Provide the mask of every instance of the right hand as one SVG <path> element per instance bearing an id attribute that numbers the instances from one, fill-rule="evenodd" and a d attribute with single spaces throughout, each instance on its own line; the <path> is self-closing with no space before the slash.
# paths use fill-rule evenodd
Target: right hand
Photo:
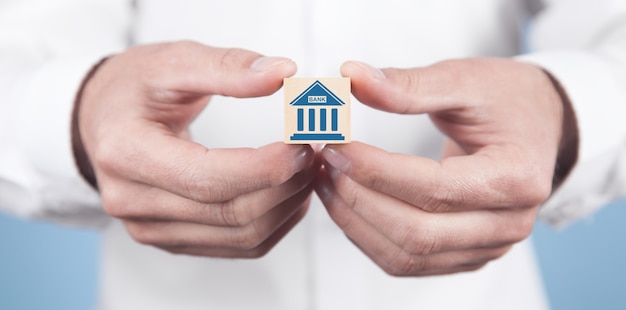
<path id="1" fill-rule="evenodd" d="M 104 209 L 111 216 L 121 219 L 130 235 L 138 242 L 155 246 L 173 253 L 221 257 L 259 257 L 266 253 L 304 216 L 309 204 L 313 181 L 319 169 L 310 146 L 286 145 L 281 142 L 270 144 L 257 149 L 209 149 L 190 141 L 188 126 L 204 108 L 212 95 L 240 97 L 254 97 L 272 94 L 281 87 L 283 78 L 294 75 L 296 64 L 287 58 L 265 57 L 247 50 L 214 48 L 191 42 L 178 42 L 134 47 L 105 61 L 86 84 L 79 103 L 78 126 L 84 149 L 96 176 Z"/>

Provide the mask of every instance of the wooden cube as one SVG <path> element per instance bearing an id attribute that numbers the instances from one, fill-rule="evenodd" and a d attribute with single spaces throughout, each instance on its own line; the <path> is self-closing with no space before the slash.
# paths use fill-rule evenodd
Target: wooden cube
<path id="1" fill-rule="evenodd" d="M 349 143 L 351 139 L 350 108 L 350 78 L 285 78 L 284 83 L 285 134 L 284 142 L 288 144 L 334 144 Z"/>

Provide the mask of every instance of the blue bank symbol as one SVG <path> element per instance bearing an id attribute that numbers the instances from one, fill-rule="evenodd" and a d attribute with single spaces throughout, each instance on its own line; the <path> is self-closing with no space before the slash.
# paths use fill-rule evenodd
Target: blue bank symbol
<path id="1" fill-rule="evenodd" d="M 338 107 L 345 105 L 343 101 L 333 93 L 319 81 L 316 81 L 292 101 L 289 105 L 297 106 L 297 132 L 290 137 L 290 141 L 317 140 L 333 140 L 342 141 L 346 139 L 342 134 L 338 132 Z M 330 132 L 328 129 L 328 123 L 327 119 L 330 110 Z M 316 115 L 319 121 L 316 127 Z M 305 121 L 305 110 L 308 117 Z"/>

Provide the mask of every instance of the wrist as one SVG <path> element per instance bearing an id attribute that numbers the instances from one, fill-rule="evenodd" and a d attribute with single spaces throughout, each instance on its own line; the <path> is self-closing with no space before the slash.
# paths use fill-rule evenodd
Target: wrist
<path id="1" fill-rule="evenodd" d="M 98 69 L 109 57 L 106 57 L 102 59 L 91 68 L 85 76 L 81 83 L 75 98 L 71 119 L 71 135 L 72 149 L 75 163 L 83 179 L 95 189 L 98 189 L 97 179 L 92 165 L 83 143 L 80 130 L 80 109 L 82 101 L 83 93 L 88 83 Z"/>
<path id="2" fill-rule="evenodd" d="M 559 82 L 548 71 L 544 70 L 558 94 L 561 100 L 563 111 L 561 137 L 557 156 L 552 184 L 552 192 L 554 192 L 565 180 L 577 162 L 579 147 L 579 131 L 575 112 L 572 104 L 567 94 Z"/>

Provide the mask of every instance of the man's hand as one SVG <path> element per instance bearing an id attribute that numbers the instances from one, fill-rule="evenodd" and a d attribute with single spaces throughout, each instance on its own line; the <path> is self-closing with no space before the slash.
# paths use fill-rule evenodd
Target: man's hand
<path id="1" fill-rule="evenodd" d="M 270 250 L 305 214 L 319 166 L 314 164 L 314 152 L 310 147 L 275 143 L 256 149 L 208 149 L 189 140 L 188 126 L 205 107 L 212 95 L 250 97 L 270 95 L 281 87 L 283 78 L 293 75 L 296 70 L 295 64 L 286 58 L 268 57 L 240 49 L 218 49 L 190 42 L 179 42 L 135 47 L 109 59 L 100 67 L 86 84 L 81 98 L 78 119 L 82 144 L 95 172 L 105 211 L 115 217 L 122 219 L 130 235 L 139 242 L 156 246 L 171 252 L 207 256 L 232 257 L 258 257 Z"/>
<path id="2" fill-rule="evenodd" d="M 444 274 L 478 269 L 507 252 L 513 244 L 526 238 L 531 232 L 539 206 L 551 194 L 551 185 L 562 129 L 563 108 L 561 100 L 548 77 L 539 67 L 506 59 L 470 59 L 447 61 L 424 68 L 377 70 L 363 63 L 349 62 L 342 66 L 342 74 L 351 78 L 353 93 L 361 102 L 381 110 L 406 114 L 428 113 L 433 121 L 448 137 L 442 161 L 401 154 L 394 154 L 360 143 L 327 146 L 322 152 L 326 168 L 315 188 L 332 218 L 361 250 L 387 272 L 394 275 L 409 276 Z"/>

